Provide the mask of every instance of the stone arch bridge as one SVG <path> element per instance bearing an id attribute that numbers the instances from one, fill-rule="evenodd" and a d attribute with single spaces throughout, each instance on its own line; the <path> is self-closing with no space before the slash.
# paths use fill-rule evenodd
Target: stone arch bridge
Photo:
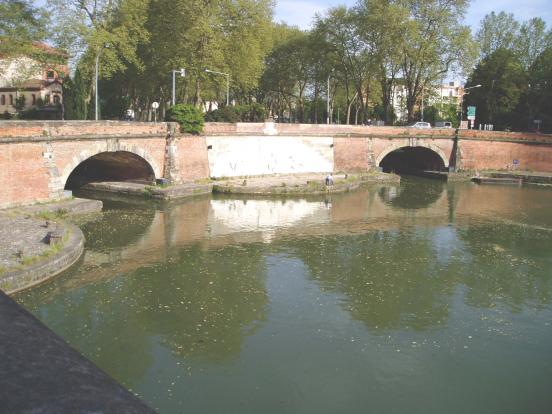
<path id="1" fill-rule="evenodd" d="M 500 169 L 513 168 L 552 172 L 552 137 L 544 135 L 441 129 L 420 130 L 409 128 L 259 123 L 230 124 L 208 123 L 202 136 L 192 136 L 178 133 L 176 124 L 105 121 L 2 121 L 0 128 L 0 208 L 43 202 L 63 198 L 64 191 L 91 181 L 128 181 L 149 182 L 162 177 L 176 183 L 207 178 L 290 173 L 326 173 L 330 171 L 353 172 L 368 171 L 379 166 L 385 171 L 407 168 L 446 170 Z"/>

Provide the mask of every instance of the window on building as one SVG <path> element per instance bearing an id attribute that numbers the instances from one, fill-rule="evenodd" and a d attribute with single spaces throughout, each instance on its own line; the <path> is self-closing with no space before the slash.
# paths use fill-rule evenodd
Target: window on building
<path id="1" fill-rule="evenodd" d="M 32 105 L 35 105 L 36 103 L 36 95 L 34 94 L 31 95 L 32 99 Z"/>
<path id="2" fill-rule="evenodd" d="M 46 94 L 45 97 L 44 101 L 46 105 L 47 104 L 50 104 L 50 94 Z"/>
<path id="3" fill-rule="evenodd" d="M 9 97 L 9 104 L 12 105 L 14 104 L 13 95 L 10 94 Z"/>
<path id="4" fill-rule="evenodd" d="M 2 95 L 0 98 L 0 103 L 1 105 L 5 105 L 6 104 L 6 100 L 5 95 Z"/>
<path id="5" fill-rule="evenodd" d="M 54 71 L 53 70 L 49 70 L 48 72 L 47 70 L 47 79 L 54 79 L 55 75 Z"/>
<path id="6" fill-rule="evenodd" d="M 53 99 L 54 104 L 60 104 L 60 97 L 59 95 L 55 95 L 54 94 Z"/>

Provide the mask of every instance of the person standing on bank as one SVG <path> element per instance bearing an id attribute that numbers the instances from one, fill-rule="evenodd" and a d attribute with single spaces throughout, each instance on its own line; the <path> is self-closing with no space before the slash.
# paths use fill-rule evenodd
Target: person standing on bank
<path id="1" fill-rule="evenodd" d="M 333 177 L 331 171 L 326 177 L 325 182 L 326 186 L 330 186 L 333 185 Z"/>

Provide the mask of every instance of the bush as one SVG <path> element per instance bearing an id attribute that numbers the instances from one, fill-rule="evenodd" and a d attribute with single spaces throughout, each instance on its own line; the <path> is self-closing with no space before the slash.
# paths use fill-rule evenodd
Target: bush
<path id="1" fill-rule="evenodd" d="M 239 107 L 243 109 L 241 118 L 243 122 L 263 122 L 266 120 L 267 112 L 264 106 L 258 103 L 251 103 L 253 104 L 245 105 Z"/>
<path id="2" fill-rule="evenodd" d="M 204 121 L 204 117 L 201 111 L 197 108 L 191 105 L 183 104 L 178 104 L 170 108 L 170 109 L 167 113 L 166 120 L 177 122 L 179 123 L 181 132 L 185 132 L 198 135 L 203 131 Z"/>
<path id="3" fill-rule="evenodd" d="M 264 122 L 266 117 L 266 110 L 263 105 L 257 103 L 253 103 L 248 105 L 239 105 L 234 107 L 230 106 L 225 106 L 216 110 L 208 112 L 205 117 L 206 121 L 211 122 L 228 122 L 232 123 L 241 122 Z"/>
<path id="4" fill-rule="evenodd" d="M 224 106 L 224 107 L 208 112 L 205 117 L 208 122 L 226 122 L 235 123 L 240 121 L 240 117 L 235 107 L 229 106 Z"/>

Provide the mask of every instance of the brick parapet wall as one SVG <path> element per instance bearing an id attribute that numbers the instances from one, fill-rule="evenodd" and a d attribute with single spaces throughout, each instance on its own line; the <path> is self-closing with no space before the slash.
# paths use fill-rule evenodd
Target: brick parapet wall
<path id="1" fill-rule="evenodd" d="M 419 129 L 415 128 L 390 126 L 388 127 L 341 125 L 313 124 L 295 124 L 273 123 L 273 128 L 276 135 L 289 136 L 312 136 L 358 138 L 386 138 L 390 139 L 410 137 L 438 139 L 454 139 L 458 133 L 458 139 L 472 140 L 518 142 L 528 142 L 552 144 L 552 135 L 541 134 L 497 131 L 459 130 L 443 128 Z M 204 135 L 209 136 L 260 135 L 264 135 L 268 124 L 264 123 L 205 123 Z"/>
<path id="2" fill-rule="evenodd" d="M 40 138 L 86 137 L 88 136 L 93 137 L 102 136 L 103 138 L 111 136 L 117 137 L 122 136 L 154 136 L 165 135 L 174 130 L 176 124 L 163 122 L 159 123 L 137 122 L 104 121 L 0 121 L 0 138 L 15 138 L 19 140 L 23 138 L 35 138 L 35 140 L 40 140 Z"/>

